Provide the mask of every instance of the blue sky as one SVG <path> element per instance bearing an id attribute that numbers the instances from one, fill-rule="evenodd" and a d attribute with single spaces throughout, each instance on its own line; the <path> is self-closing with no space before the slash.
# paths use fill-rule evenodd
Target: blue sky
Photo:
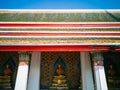
<path id="1" fill-rule="evenodd" d="M 0 9 L 120 9 L 120 0 L 0 0 Z"/>

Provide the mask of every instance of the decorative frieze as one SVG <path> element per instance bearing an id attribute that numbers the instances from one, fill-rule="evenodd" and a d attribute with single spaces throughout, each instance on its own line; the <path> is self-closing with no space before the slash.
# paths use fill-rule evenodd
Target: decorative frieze
<path id="1" fill-rule="evenodd" d="M 120 39 L 110 38 L 98 39 L 100 38 L 88 38 L 90 39 L 86 38 L 88 39 L 84 38 L 69 38 L 63 37 L 65 38 L 1 38 L 0 41 L 0 45 L 111 45 L 109 44 L 114 45 L 119 45 L 120 43 Z"/>

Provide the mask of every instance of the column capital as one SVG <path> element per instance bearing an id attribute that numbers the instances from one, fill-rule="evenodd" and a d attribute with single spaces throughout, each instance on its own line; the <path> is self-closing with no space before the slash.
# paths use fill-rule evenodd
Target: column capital
<path id="1" fill-rule="evenodd" d="M 24 51 L 20 51 L 19 53 L 18 51 L 19 57 L 19 62 L 21 63 L 18 63 L 22 66 L 23 65 L 28 65 L 29 63 L 30 58 L 31 54 L 31 52 Z"/>
<path id="2" fill-rule="evenodd" d="M 31 51 L 18 51 L 18 54 L 26 53 L 27 54 L 31 54 Z"/>
<path id="3" fill-rule="evenodd" d="M 94 62 L 94 66 L 103 66 L 103 57 L 102 52 L 91 52 L 92 58 L 93 64 Z"/>

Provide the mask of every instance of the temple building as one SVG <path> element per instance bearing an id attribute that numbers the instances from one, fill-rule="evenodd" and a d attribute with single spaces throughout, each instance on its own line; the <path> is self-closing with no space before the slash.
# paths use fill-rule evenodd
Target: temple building
<path id="1" fill-rule="evenodd" d="M 120 90 L 120 10 L 0 10 L 0 90 Z"/>

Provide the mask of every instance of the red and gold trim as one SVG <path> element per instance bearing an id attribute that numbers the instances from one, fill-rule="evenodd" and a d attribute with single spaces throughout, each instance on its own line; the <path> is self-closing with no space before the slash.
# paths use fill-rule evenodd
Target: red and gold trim
<path id="1" fill-rule="evenodd" d="M 78 23 L 74 22 L 68 23 L 56 22 L 52 23 L 54 22 L 37 22 L 39 23 L 33 22 L 0 22 L 0 46 L 0 51 L 96 51 L 94 50 L 101 51 L 109 51 L 110 49 L 110 48 L 107 44 L 112 43 L 118 44 L 120 42 L 119 37 L 120 39 L 120 33 L 119 31 L 115 32 L 109 32 L 109 33 L 102 31 L 96 33 L 94 32 L 86 32 L 86 31 L 81 33 L 80 31 L 78 32 L 74 32 L 74 30 L 71 32 L 57 32 L 57 30 L 53 32 L 49 31 L 45 32 L 41 31 L 23 32 L 25 30 L 20 28 L 34 28 L 32 29 L 39 28 L 60 28 L 60 29 L 64 28 L 68 29 L 75 28 L 120 28 L 120 23 L 118 22 L 93 22 L 89 22 L 85 23 L 79 22 Z M 21 29 L 21 31 L 17 32 L 13 30 L 12 32 L 8 29 L 12 29 L 11 28 Z M 119 47 L 118 49 L 117 47 L 116 51 L 120 51 Z M 2 30 L 4 27 L 7 31 Z M 105 43 L 106 43 L 105 47 L 104 45 L 103 45 L 101 45 Z M 86 43 L 88 44 L 86 45 L 82 45 Z M 92 43 L 93 45 L 93 46 L 89 44 Z M 46 37 L 47 38 L 42 38 L 42 37 Z M 86 38 L 88 39 L 83 39 Z M 100 45 L 102 46 L 97 46 Z M 82 40 L 81 38 L 82 36 Z M 91 38 L 92 36 L 92 40 Z"/>

